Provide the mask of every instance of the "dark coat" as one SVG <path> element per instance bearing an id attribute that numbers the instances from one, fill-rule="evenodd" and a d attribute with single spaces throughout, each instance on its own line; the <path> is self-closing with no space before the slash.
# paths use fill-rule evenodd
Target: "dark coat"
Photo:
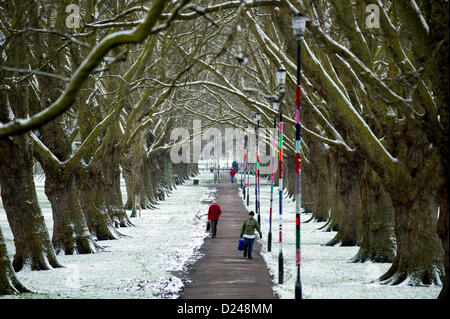
<path id="1" fill-rule="evenodd" d="M 208 220 L 218 220 L 221 214 L 221 209 L 219 205 L 217 204 L 213 204 L 209 207 L 208 214 Z"/>

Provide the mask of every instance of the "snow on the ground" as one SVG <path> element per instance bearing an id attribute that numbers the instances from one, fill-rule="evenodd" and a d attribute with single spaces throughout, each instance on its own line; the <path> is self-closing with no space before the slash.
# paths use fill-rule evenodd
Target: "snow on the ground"
<path id="1" fill-rule="evenodd" d="M 308 299 L 398 299 L 406 299 L 415 298 L 420 299 L 437 298 L 441 290 L 441 286 L 414 287 L 400 284 L 396 286 L 384 285 L 374 282 L 389 269 L 391 263 L 353 263 L 347 262 L 356 255 L 359 247 L 336 247 L 321 246 L 335 237 L 336 232 L 325 232 L 319 229 L 326 222 L 310 222 L 301 224 L 301 278 L 303 298 Z M 261 253 L 268 266 L 270 272 L 273 277 L 273 290 L 283 299 L 294 299 L 294 290 L 297 273 L 295 262 L 295 202 L 287 197 L 283 198 L 283 232 L 284 284 L 278 284 L 279 227 L 279 204 L 278 187 L 274 187 L 272 226 L 272 252 L 267 252 L 267 244 L 269 228 L 270 190 L 270 180 L 261 180 L 260 210 L 261 216 L 261 229 L 263 233 Z M 249 206 L 246 207 L 248 211 L 255 211 L 255 194 L 253 182 L 250 186 L 250 197 Z M 301 214 L 302 222 L 309 220 L 311 216 L 310 214 Z M 239 188 L 238 196 L 242 199 L 242 192 Z M 240 174 L 237 179 L 240 184 Z M 250 181 L 254 182 L 252 175 Z"/>
<path id="2" fill-rule="evenodd" d="M 215 196 L 212 182 L 213 176 L 209 171 L 198 175 L 201 185 L 193 186 L 191 180 L 180 186 L 164 201 L 160 202 L 156 210 L 142 210 L 142 217 L 130 218 L 137 227 L 119 228 L 119 232 L 132 237 L 108 241 L 99 241 L 100 245 L 107 247 L 107 251 L 90 255 L 58 256 L 58 260 L 66 267 L 47 271 L 22 271 L 16 274 L 21 282 L 38 293 L 13 296 L 1 296 L 1 298 L 176 298 L 182 285 L 183 272 L 193 262 L 201 256 L 198 249 L 202 244 L 207 234 L 205 230 L 208 203 L 202 203 L 203 200 L 211 200 Z M 311 222 L 301 224 L 301 243 L 302 255 L 301 278 L 304 298 L 311 299 L 344 298 L 384 298 L 388 299 L 407 298 L 436 298 L 441 290 L 440 286 L 416 287 L 402 285 L 394 286 L 372 283 L 391 266 L 387 263 L 351 263 L 347 262 L 358 252 L 358 247 L 329 247 L 321 245 L 332 239 L 336 233 L 318 230 L 324 223 Z M 272 252 L 267 252 L 267 237 L 269 226 L 270 181 L 261 180 L 261 227 L 263 235 L 261 252 L 273 277 L 274 291 L 282 298 L 293 298 L 296 277 L 295 254 L 295 203 L 287 198 L 283 198 L 283 232 L 284 284 L 278 284 L 278 187 L 274 188 L 272 235 Z M 45 196 L 43 179 L 39 178 L 36 185 L 40 205 L 51 237 L 53 224 L 50 204 Z M 3 207 L 0 201 L 0 220 L 10 259 L 14 254 L 15 249 L 12 236 Z M 251 184 L 249 210 L 255 210 L 254 184 Z M 310 214 L 301 214 L 302 221 L 309 220 Z M 122 184 L 123 199 L 126 199 L 125 188 Z M 242 199 L 242 194 L 240 190 L 237 195 Z"/>
<path id="3" fill-rule="evenodd" d="M 192 179 L 180 186 L 164 201 L 159 202 L 157 209 L 140 211 L 142 217 L 130 218 L 136 227 L 118 228 L 119 232 L 130 237 L 98 242 L 101 246 L 106 247 L 106 251 L 87 255 L 58 256 L 58 260 L 66 267 L 45 271 L 21 271 L 16 274 L 25 286 L 38 293 L 13 296 L 0 296 L 4 298 L 176 298 L 183 285 L 182 279 L 187 267 L 201 256 L 199 249 L 207 235 L 206 231 L 207 211 L 210 202 L 215 196 L 215 190 L 211 184 L 213 175 L 208 172 L 198 174 L 199 185 L 193 185 Z M 39 202 L 51 237 L 53 225 L 51 207 L 44 193 L 44 183 L 41 177 L 36 184 Z M 8 224 L 5 212 L 0 201 L 0 225 L 4 234 L 9 255 L 12 260 L 15 250 L 12 233 Z M 122 185 L 123 200 L 126 199 L 125 185 Z"/>

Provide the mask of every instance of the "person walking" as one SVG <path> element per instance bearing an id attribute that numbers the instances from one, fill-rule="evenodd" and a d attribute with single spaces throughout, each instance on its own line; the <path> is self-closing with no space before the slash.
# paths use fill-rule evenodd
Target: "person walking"
<path id="1" fill-rule="evenodd" d="M 246 257 L 248 256 L 248 259 L 252 259 L 252 251 L 255 238 L 255 229 L 257 230 L 260 236 L 261 239 L 262 237 L 262 233 L 259 226 L 258 222 L 254 218 L 254 213 L 252 210 L 249 214 L 249 217 L 244 220 L 242 225 L 240 238 L 244 238 L 244 252 L 243 256 Z"/>
<path id="2" fill-rule="evenodd" d="M 239 169 L 238 163 L 235 161 L 233 161 L 232 166 L 233 169 L 237 172 Z"/>
<path id="3" fill-rule="evenodd" d="M 221 209 L 220 207 L 216 202 L 214 199 L 208 210 L 208 222 L 210 222 L 211 233 L 211 237 L 214 238 L 216 237 L 217 228 L 217 224 L 220 216 L 221 214 Z"/>
<path id="4" fill-rule="evenodd" d="M 218 173 L 217 175 L 216 167 L 213 168 L 214 180 L 214 184 L 217 184 L 218 182 Z"/>
<path id="5" fill-rule="evenodd" d="M 236 173 L 236 172 L 233 167 L 230 171 L 231 181 L 231 183 L 234 183 L 234 177 Z"/>

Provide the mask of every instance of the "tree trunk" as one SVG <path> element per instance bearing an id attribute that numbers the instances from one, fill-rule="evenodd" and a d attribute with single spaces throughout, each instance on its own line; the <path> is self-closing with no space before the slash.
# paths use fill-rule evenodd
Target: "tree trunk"
<path id="1" fill-rule="evenodd" d="M 439 238 L 436 231 L 437 214 L 438 210 L 437 200 L 431 184 L 421 183 L 417 179 L 416 183 L 420 184 L 420 189 L 412 190 L 419 186 L 415 184 L 407 188 L 402 187 L 397 194 L 391 195 L 393 206 L 395 210 L 395 229 L 397 248 L 395 259 L 390 269 L 379 280 L 385 283 L 394 284 L 398 284 L 406 280 L 409 285 L 419 285 L 440 284 L 444 279 L 443 258 L 443 249 Z"/>
<path id="2" fill-rule="evenodd" d="M 120 186 L 120 173 L 119 158 L 120 154 L 114 148 L 108 156 L 104 156 L 99 164 L 103 173 L 104 179 L 104 193 L 106 206 L 110 216 L 114 223 L 115 227 L 128 227 L 133 225 L 130 220 L 124 208 Z"/>
<path id="3" fill-rule="evenodd" d="M 361 190 L 361 194 L 363 207 L 362 226 L 362 238 L 360 248 L 356 255 L 351 262 L 363 262 L 368 261 L 380 263 L 390 263 L 394 262 L 396 246 L 394 240 L 394 227 L 393 223 L 394 219 L 394 211 L 391 200 L 389 196 L 384 189 L 378 176 L 370 167 L 366 162 Z"/>
<path id="4" fill-rule="evenodd" d="M 345 154 L 345 157 L 338 153 L 337 166 L 338 167 L 337 174 L 338 178 L 336 195 L 336 205 L 333 209 L 338 211 L 341 218 L 340 222 L 340 226 L 336 235 L 333 239 L 326 244 L 328 246 L 338 245 L 343 246 L 352 246 L 360 244 L 361 236 L 361 228 L 362 206 L 360 192 L 362 169 L 363 169 L 362 160 L 357 154 Z"/>
<path id="5" fill-rule="evenodd" d="M 52 154 L 41 152 L 38 145 L 34 155 L 38 159 L 46 175 L 45 192 L 52 206 L 54 224 L 52 241 L 56 252 L 69 254 L 80 253 L 92 253 L 96 251 L 96 245 L 90 236 L 85 219 L 80 207 L 72 173 L 65 173 L 63 165 L 55 160 L 53 156 L 63 163 L 72 155 L 72 142 L 69 130 L 72 124 L 70 118 L 65 115 L 62 115 L 39 128 L 39 137 Z M 38 33 L 33 39 L 36 59 L 40 60 L 49 59 L 49 61 L 41 67 L 41 71 L 62 74 L 67 63 L 65 50 L 59 50 L 50 56 L 46 55 L 46 50 L 59 47 L 63 44 L 63 40 L 52 35 Z M 64 88 L 64 83 L 58 79 L 47 77 L 37 77 L 39 89 L 35 93 L 40 96 L 35 100 L 34 95 L 30 96 L 32 113 L 36 113 L 47 108 L 53 101 L 57 100 Z M 66 0 L 55 3 L 47 3 L 44 11 L 48 14 L 53 11 L 57 13 L 55 19 L 55 28 L 60 29 L 64 28 L 63 10 L 69 2 Z M 33 27 L 39 28 L 41 24 L 38 12 L 34 7 L 33 14 Z"/>
<path id="6" fill-rule="evenodd" d="M 14 271 L 10 260 L 8 255 L 6 246 L 5 242 L 1 228 L 0 229 L 0 295 L 8 295 L 17 294 L 25 292 L 32 292 L 20 283 Z"/>
<path id="7" fill-rule="evenodd" d="M 156 204 L 158 200 L 157 197 L 157 185 L 158 183 L 157 172 L 154 165 L 154 161 L 153 157 L 148 157 L 145 161 L 144 171 L 145 177 L 145 186 L 147 193 L 148 191 L 148 197 L 152 200 L 152 204 Z"/>
<path id="8" fill-rule="evenodd" d="M 284 162 L 284 167 L 286 174 L 284 174 L 283 178 L 286 183 L 285 188 L 287 191 L 289 198 L 293 198 L 295 196 L 296 190 L 295 175 L 296 177 L 295 170 L 295 155 L 291 154 L 287 154 L 287 155 Z"/>
<path id="9" fill-rule="evenodd" d="M 166 158 L 164 162 L 164 177 L 165 183 L 167 186 L 169 192 L 173 191 L 174 187 L 173 174 L 173 168 L 170 159 L 170 158 L 167 153 L 165 157 L 167 157 Z M 192 174 L 192 170 L 190 174 L 191 176 Z"/>
<path id="10" fill-rule="evenodd" d="M 339 231 L 342 217 L 342 208 L 339 207 L 338 196 L 338 170 L 335 152 L 337 150 L 330 149 L 326 167 L 318 168 L 323 173 L 318 176 L 319 185 L 318 196 L 317 202 L 319 207 L 322 206 L 323 215 L 325 212 L 325 208 L 328 215 L 328 220 L 326 224 L 320 228 L 327 232 L 334 231 Z M 320 177 L 322 176 L 326 177 L 323 179 Z M 326 172 L 327 168 L 329 172 Z"/>
<path id="11" fill-rule="evenodd" d="M 439 296 L 439 299 L 444 299 L 448 297 L 449 271 L 449 218 L 448 195 L 448 189 L 449 188 L 445 187 L 440 190 L 439 195 L 440 210 L 439 214 L 439 218 L 437 228 L 437 233 L 441 240 L 444 251 L 444 260 L 445 278 L 443 283 L 443 287 Z"/>
<path id="12" fill-rule="evenodd" d="M 86 219 L 90 231 L 94 238 L 98 240 L 109 240 L 116 239 L 123 236 L 115 228 L 105 203 L 103 178 L 100 172 L 93 168 L 89 168 L 84 171 L 78 172 L 76 181 L 78 188 L 81 207 Z"/>
<path id="13" fill-rule="evenodd" d="M 125 181 L 127 194 L 127 200 L 124 208 L 128 210 L 132 208 L 134 194 L 139 194 L 140 202 L 140 208 L 145 209 L 154 208 L 155 201 L 153 194 L 153 187 L 151 184 L 151 180 L 152 176 L 148 167 L 147 168 L 148 162 L 145 158 L 145 154 L 141 154 L 137 156 L 135 164 L 133 160 L 127 160 L 125 163 L 122 159 L 122 175 Z"/>
<path id="14" fill-rule="evenodd" d="M 397 248 L 395 259 L 391 267 L 380 279 L 383 283 L 398 284 L 404 281 L 409 285 L 440 284 L 444 281 L 444 265 L 443 261 L 444 253 L 441 241 L 437 234 L 437 222 L 439 206 L 438 191 L 443 179 L 444 169 L 436 147 L 432 147 L 424 134 L 417 126 L 413 119 L 409 119 L 399 128 L 403 129 L 395 143 L 399 156 L 405 168 L 394 176 L 385 175 L 382 180 L 386 189 L 389 193 L 395 213 L 395 233 Z M 377 172 L 381 179 L 383 175 Z"/>
<path id="15" fill-rule="evenodd" d="M 59 163 L 46 153 L 35 152 L 34 156 L 38 159 L 45 173 L 45 192 L 51 204 L 54 224 L 52 241 L 57 254 L 64 253 L 68 255 L 77 254 L 95 253 L 97 249 L 101 249 L 101 247 L 95 243 L 88 229 L 85 217 L 81 209 L 74 179 L 74 174 L 65 172 L 63 165 Z M 69 137 L 64 128 L 62 119 L 61 117 L 40 128 L 42 142 L 46 145 L 53 155 L 61 161 L 67 160 L 71 152 L 71 142 Z M 45 92 L 43 95 L 44 101 L 52 100 L 46 98 Z"/>
<path id="16" fill-rule="evenodd" d="M 153 199 L 148 195 L 152 192 L 147 189 L 148 178 L 146 168 L 146 155 L 138 143 L 144 143 L 144 139 L 140 139 L 139 142 L 134 143 L 131 149 L 131 156 L 129 159 L 122 155 L 121 162 L 122 175 L 125 181 L 127 196 L 127 200 L 124 208 L 128 210 L 132 209 L 133 205 L 133 198 L 135 194 L 139 195 L 140 202 L 139 204 L 142 209 L 154 208 L 152 203 Z"/>
<path id="17" fill-rule="evenodd" d="M 127 211 L 128 210 L 132 209 L 133 205 L 134 187 L 133 176 L 133 172 L 130 170 L 132 169 L 127 166 L 129 165 L 125 165 L 121 165 L 122 176 L 124 179 L 126 187 L 127 197 L 126 203 L 125 203 L 124 207 Z M 142 206 L 142 202 L 141 204 L 142 209 L 147 207 Z"/>
<path id="18" fill-rule="evenodd" d="M 189 164 L 192 166 L 192 175 L 193 173 L 192 177 L 196 177 L 194 176 L 198 175 L 199 171 L 198 163 L 193 163 Z M 172 168 L 173 170 L 173 166 L 172 164 Z"/>
<path id="19" fill-rule="evenodd" d="M 333 160 L 330 148 L 324 148 L 322 143 L 312 142 L 310 149 L 311 163 L 312 161 L 311 176 L 312 182 L 310 187 L 312 188 L 312 200 L 314 204 L 313 214 L 311 217 L 311 221 L 321 222 L 328 221 L 332 204 L 332 196 L 334 189 L 334 184 L 335 178 L 332 176 L 335 171 L 333 164 Z"/>
<path id="20" fill-rule="evenodd" d="M 14 271 L 19 271 L 25 266 L 33 270 L 50 269 L 54 267 L 62 267 L 57 260 L 37 198 L 33 176 L 33 159 L 31 143 L 27 134 L 22 134 L 12 137 L 0 139 L 0 186 L 2 199 L 9 223 L 14 236 L 16 251 L 13 261 Z M 13 119 L 11 113 L 16 117 L 25 118 L 30 116 L 30 101 L 29 86 L 22 81 L 13 81 L 8 83 L 13 86 L 8 90 L 0 89 L 0 122 L 5 123 Z M 22 32 L 11 38 L 4 55 L 6 64 L 12 65 L 19 68 L 24 67 L 29 67 L 30 56 L 28 50 L 24 50 L 24 42 L 29 41 Z M 19 9 L 23 4 L 12 2 L 5 7 L 5 13 L 11 17 L 11 24 L 13 28 L 23 29 L 35 16 L 36 5 L 31 1 L 27 6 L 28 12 Z M 4 84 L 4 73 L 0 71 L 0 83 Z"/>
<path id="21" fill-rule="evenodd" d="M 145 192 L 147 200 L 148 198 L 150 208 L 155 207 L 157 201 L 156 196 L 157 180 L 156 175 L 156 171 L 154 170 L 152 157 L 145 157 L 144 159 L 142 171 L 143 181 L 143 188 L 141 188 L 141 191 Z"/>
<path id="22" fill-rule="evenodd" d="M 13 262 L 14 271 L 19 271 L 24 267 L 28 267 L 32 270 L 47 270 L 53 267 L 62 267 L 57 260 L 55 252 L 51 242 L 49 236 L 41 210 L 39 206 L 33 176 L 33 160 L 29 138 L 25 135 L 21 135 L 10 139 L 4 139 L 0 140 L 0 154 L 8 154 L 8 156 L 0 156 L 0 180 L 1 194 L 8 221 L 14 236 L 14 241 L 16 249 Z"/>
<path id="23" fill-rule="evenodd" d="M 305 210 L 305 213 L 312 214 L 313 216 L 314 212 L 314 208 L 313 189 L 313 185 L 311 173 L 311 169 L 308 165 L 308 168 L 302 169 L 301 183 L 302 183 L 301 187 L 302 195 L 301 193 L 302 202 L 302 206 Z"/>
<path id="24" fill-rule="evenodd" d="M 164 159 L 163 154 L 159 153 L 153 155 L 151 159 L 153 175 L 152 175 L 154 183 L 156 199 L 160 201 L 164 200 L 166 196 L 165 182 L 164 171 L 162 165 L 164 165 Z M 185 168 L 187 168 L 187 164 L 183 164 Z"/>
<path id="25" fill-rule="evenodd" d="M 448 1 L 430 1 L 431 11 L 426 17 L 428 25 L 430 26 L 429 39 L 434 44 L 439 43 L 443 41 L 439 50 L 436 54 L 433 65 L 432 72 L 434 76 L 432 80 L 433 85 L 436 89 L 437 95 L 436 103 L 439 108 L 440 123 L 442 127 L 441 134 L 437 135 L 435 144 L 439 149 L 441 159 L 444 172 L 441 177 L 444 181 L 439 189 L 439 201 L 440 207 L 438 225 L 438 234 L 441 240 L 444 251 L 444 259 L 445 277 L 442 290 L 439 296 L 440 299 L 448 298 L 449 270 L 449 216 L 448 195 L 450 182 L 449 165 L 449 132 L 449 87 L 450 83 L 449 78 L 449 66 L 448 62 L 449 42 L 448 32 L 449 18 L 449 5 Z M 438 128 L 434 128 L 434 132 L 436 132 Z"/>
<path id="26" fill-rule="evenodd" d="M 57 253 L 63 252 L 68 255 L 75 254 L 82 254 L 95 253 L 100 246 L 95 243 L 88 228 L 85 217 L 82 212 L 78 197 L 75 181 L 70 177 L 65 177 L 61 174 L 55 172 L 51 173 L 47 169 L 45 184 L 45 192 L 51 204 L 52 208 L 54 225 L 52 242 L 56 252 Z"/>
<path id="27" fill-rule="evenodd" d="M 176 183 L 178 185 L 180 185 L 184 183 L 189 177 L 188 173 L 187 164 L 185 163 L 180 163 L 178 164 L 174 164 L 173 167 L 173 171 L 177 178 Z"/>

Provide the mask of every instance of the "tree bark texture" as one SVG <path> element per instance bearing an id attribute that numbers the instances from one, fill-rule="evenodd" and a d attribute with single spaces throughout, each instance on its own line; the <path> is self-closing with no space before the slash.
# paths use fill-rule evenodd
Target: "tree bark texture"
<path id="1" fill-rule="evenodd" d="M 0 180 L 1 194 L 4 206 L 11 229 L 13 233 L 16 252 L 14 256 L 13 265 L 16 272 L 28 266 L 32 270 L 46 270 L 61 266 L 57 260 L 38 201 L 33 176 L 33 160 L 30 141 L 28 136 L 24 135 L 19 135 L 12 139 L 4 139 L 0 140 L 0 153 L 9 155 L 0 157 Z"/>
<path id="2" fill-rule="evenodd" d="M 394 232 L 394 210 L 391 199 L 385 190 L 376 173 L 366 163 L 364 168 L 363 179 L 361 185 L 361 195 L 363 208 L 362 223 L 362 236 L 360 248 L 356 255 L 351 262 L 364 262 L 368 261 L 380 263 L 391 263 L 394 261 L 396 248 Z"/>
<path id="3" fill-rule="evenodd" d="M 80 170 L 77 175 L 77 184 L 81 207 L 86 219 L 90 231 L 93 237 L 99 240 L 109 240 L 116 239 L 122 236 L 116 229 L 112 219 L 109 214 L 105 201 L 104 192 L 105 192 L 102 172 L 94 167 L 89 167 L 84 170 Z"/>
<path id="4" fill-rule="evenodd" d="M 343 246 L 354 246 L 360 244 L 361 236 L 362 202 L 359 190 L 361 186 L 362 164 L 361 158 L 355 154 L 342 154 L 338 151 L 336 160 L 337 166 L 337 178 L 335 198 L 335 205 L 332 209 L 338 211 L 338 215 L 340 219 L 339 224 L 340 226 L 336 235 L 333 239 L 326 244 L 328 246 L 338 245 Z"/>
<path id="5" fill-rule="evenodd" d="M 10 295 L 22 293 L 31 291 L 24 286 L 18 279 L 15 273 L 8 255 L 6 246 L 5 242 L 1 228 L 0 229 L 0 295 Z"/>

